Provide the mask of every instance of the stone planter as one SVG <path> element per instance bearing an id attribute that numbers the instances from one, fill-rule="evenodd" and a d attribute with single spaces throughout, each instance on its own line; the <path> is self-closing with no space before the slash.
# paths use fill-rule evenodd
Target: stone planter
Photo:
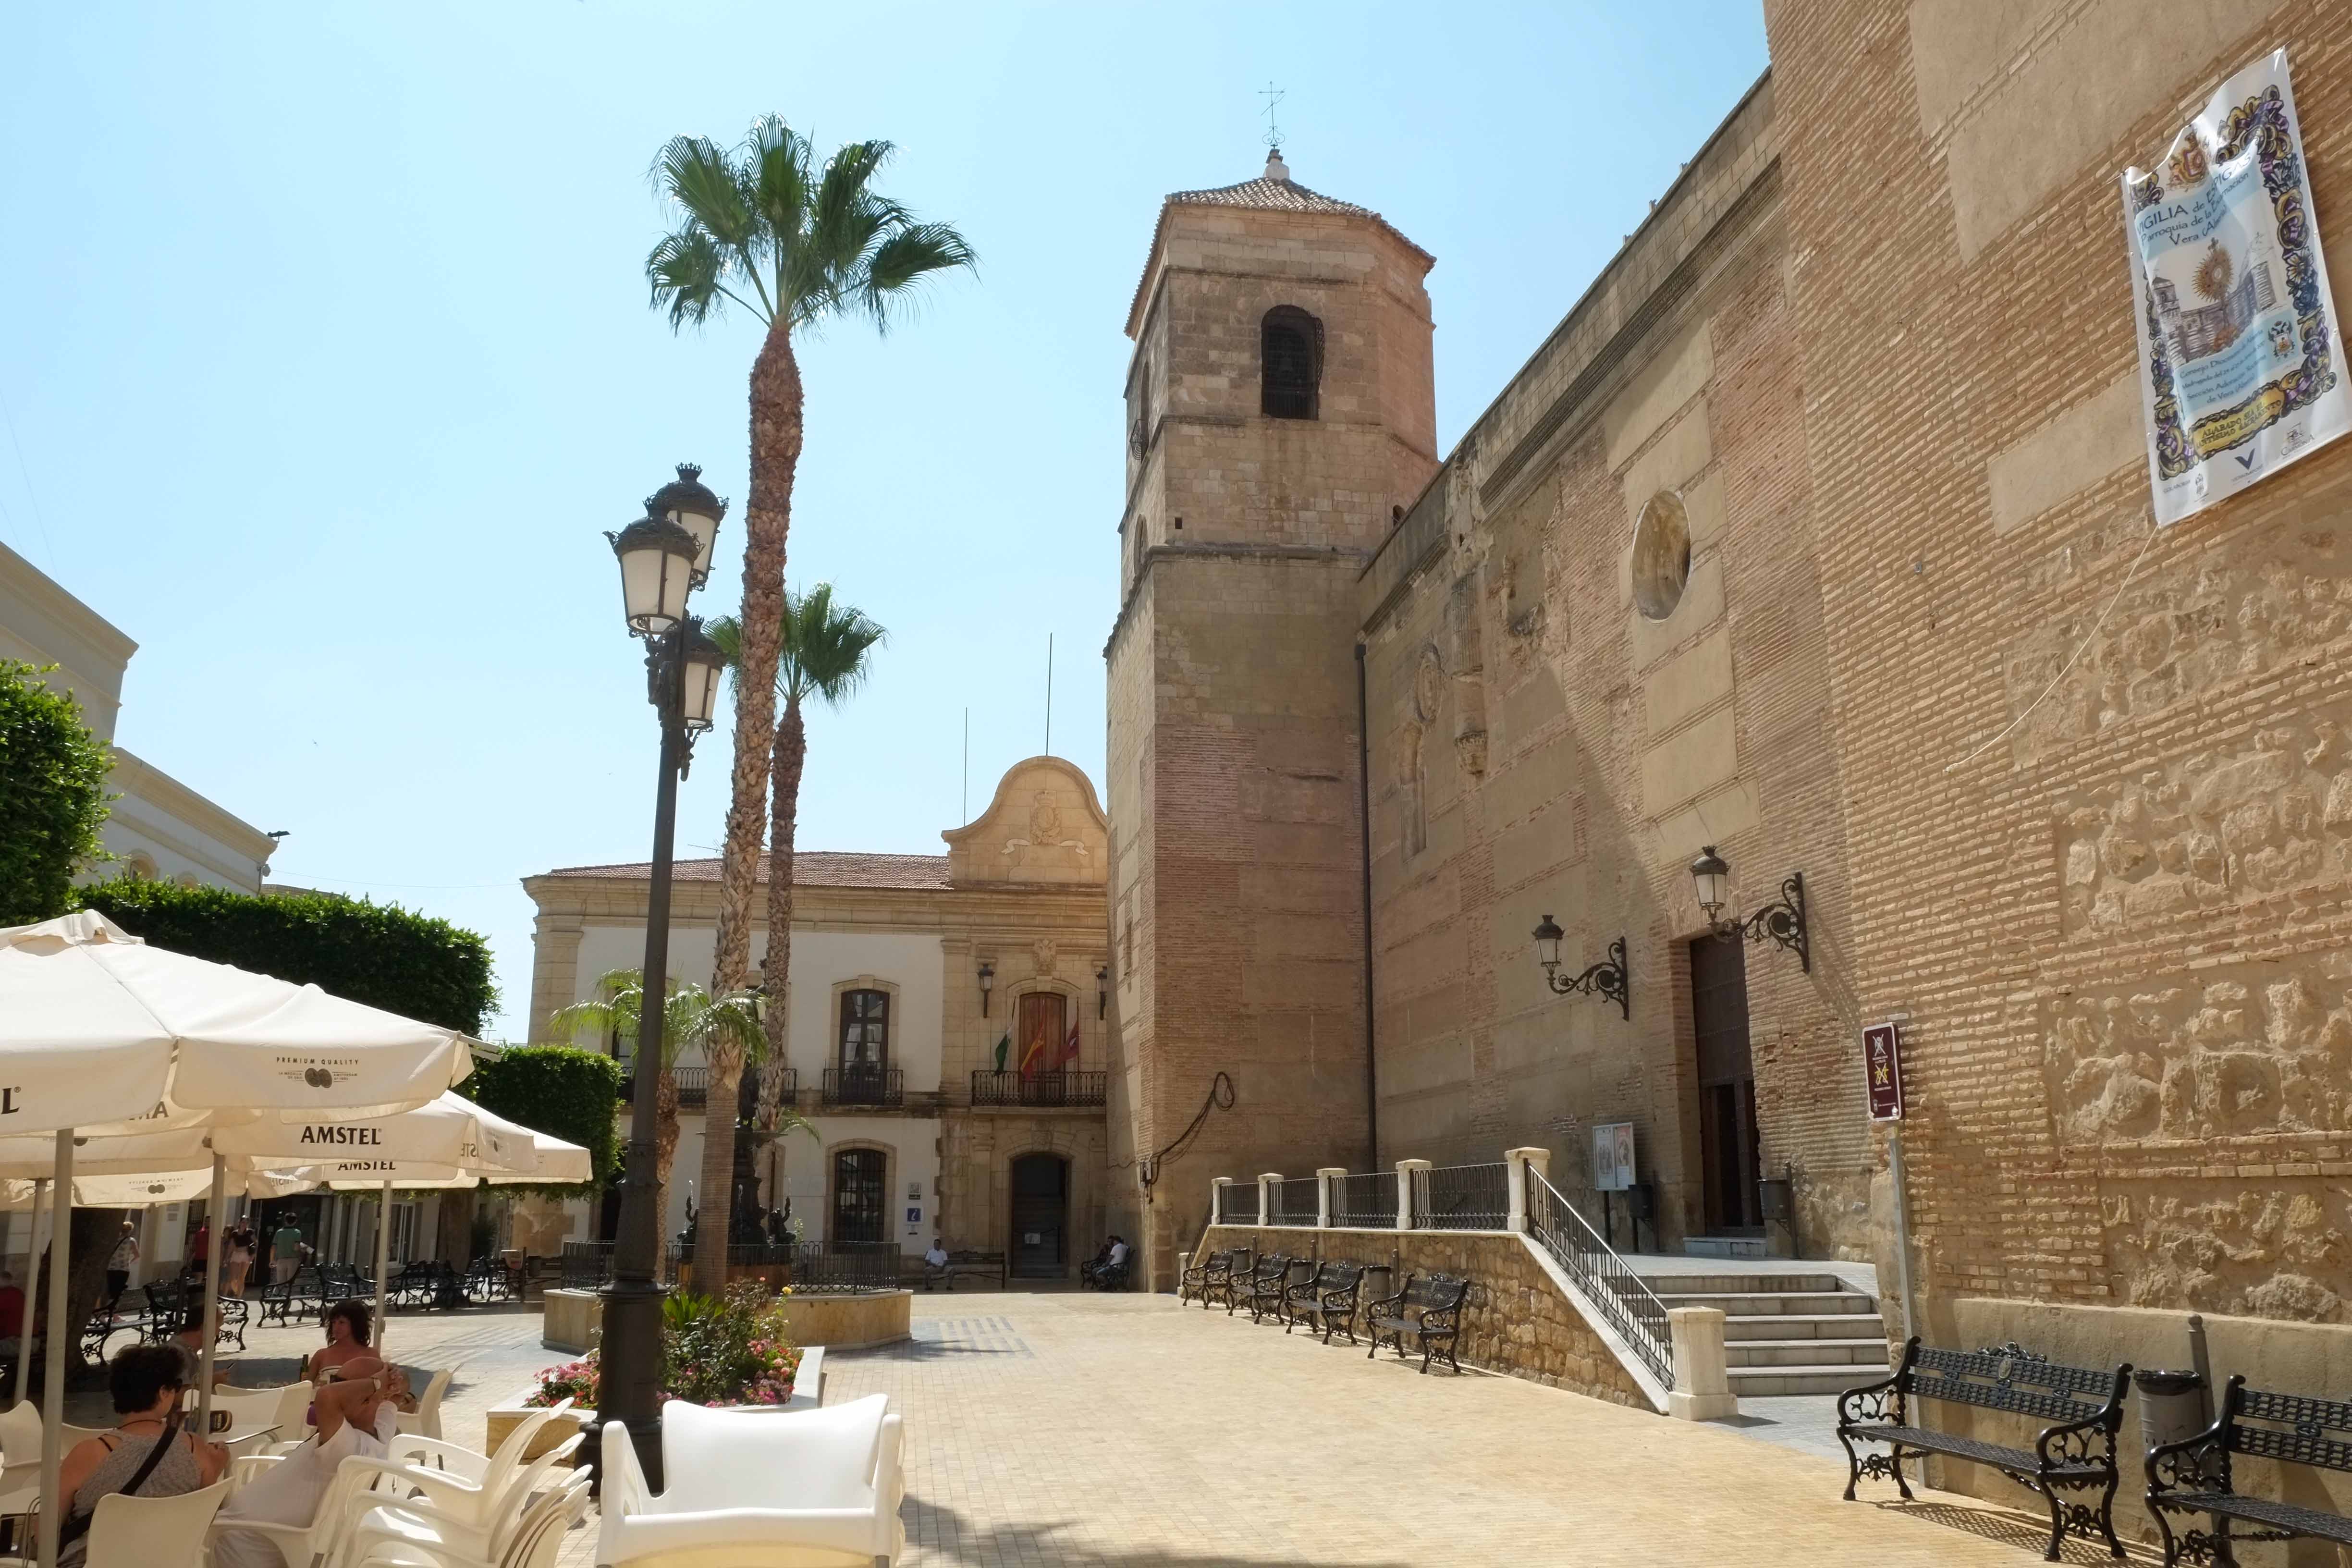
<path id="1" fill-rule="evenodd" d="M 823 1404 L 824 1345 L 804 1346 L 790 1400 L 780 1405 L 751 1405 L 721 1407 L 763 1413 L 776 1413 L 814 1409 Z M 525 1449 L 524 1459 L 535 1458 L 556 1447 L 584 1426 L 593 1414 L 574 1407 L 545 1424 Z M 493 1452 L 522 1420 L 534 1413 L 534 1407 L 522 1404 L 528 1391 L 487 1411 L 484 1452 Z"/>
<path id="2" fill-rule="evenodd" d="M 900 1342 L 910 1337 L 911 1290 L 893 1290 L 853 1295 L 810 1294 L 784 1297 L 784 1306 L 793 1342 L 854 1350 Z M 541 1345 L 548 1350 L 572 1355 L 583 1354 L 593 1343 L 601 1324 L 602 1300 L 595 1291 L 559 1289 L 546 1291 Z"/>

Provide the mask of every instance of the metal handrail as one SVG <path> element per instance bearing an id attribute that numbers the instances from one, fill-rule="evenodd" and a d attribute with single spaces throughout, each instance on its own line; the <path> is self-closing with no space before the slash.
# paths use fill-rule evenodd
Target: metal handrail
<path id="1" fill-rule="evenodd" d="M 1667 1310 L 1644 1279 L 1633 1271 L 1580 1212 L 1552 1187 L 1544 1174 L 1531 1165 L 1527 1168 L 1528 1229 L 1645 1365 L 1669 1389 L 1674 1382 L 1672 1342 Z"/>
<path id="2" fill-rule="evenodd" d="M 1261 1224 L 1259 1187 L 1255 1182 L 1244 1184 L 1237 1183 L 1223 1186 L 1216 1219 L 1220 1224 Z"/>

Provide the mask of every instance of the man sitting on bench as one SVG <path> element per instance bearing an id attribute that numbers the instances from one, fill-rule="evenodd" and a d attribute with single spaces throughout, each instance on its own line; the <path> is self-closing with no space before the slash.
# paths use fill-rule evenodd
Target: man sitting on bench
<path id="1" fill-rule="evenodd" d="M 1081 1285 L 1105 1289 L 1122 1274 L 1131 1249 L 1122 1237 L 1113 1233 L 1108 1238 L 1105 1247 L 1096 1259 L 1081 1266 Z"/>

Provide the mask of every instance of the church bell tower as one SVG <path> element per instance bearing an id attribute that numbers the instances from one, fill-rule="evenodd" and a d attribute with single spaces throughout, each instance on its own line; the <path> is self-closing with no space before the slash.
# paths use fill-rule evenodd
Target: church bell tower
<path id="1" fill-rule="evenodd" d="M 1358 668 L 1359 577 L 1372 553 L 1436 468 L 1430 307 L 1423 281 L 1433 259 L 1374 212 L 1297 184 L 1277 149 L 1258 178 L 1166 198 L 1129 317 L 1126 497 L 1119 523 L 1121 606 L 1108 646 L 1113 1038 L 1111 1229 L 1141 1242 L 1150 1285 L 1165 1288 L 1205 1223 L 1211 1178 L 1370 1166 Z"/>

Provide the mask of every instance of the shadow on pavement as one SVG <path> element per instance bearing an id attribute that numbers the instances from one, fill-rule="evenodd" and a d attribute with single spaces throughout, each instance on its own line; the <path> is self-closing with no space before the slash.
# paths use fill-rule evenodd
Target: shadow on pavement
<path id="1" fill-rule="evenodd" d="M 2047 1546 L 2048 1522 L 1990 1507 L 1980 1509 L 1931 1501 L 1905 1502 L 1889 1500 L 1871 1506 L 2000 1543 L 2014 1546 L 2039 1561 Z M 2103 1542 L 2092 1543 L 2070 1536 L 2063 1544 L 2061 1561 L 2068 1564 L 2113 1566 L 2116 1562 Z M 2130 1562 L 2160 1563 L 2160 1552 L 2126 1542 Z"/>
<path id="2" fill-rule="evenodd" d="M 975 1523 L 950 1506 L 928 1503 L 910 1492 L 906 1504 L 910 1553 L 918 1546 L 944 1562 L 993 1568 L 1002 1563 L 1097 1563 L 1118 1568 L 1417 1568 L 1402 1561 L 1365 1558 L 1320 1559 L 1292 1555 L 1244 1555 L 1225 1549 L 1198 1552 L 1119 1544 L 1101 1551 L 1060 1540 L 1061 1533 L 1072 1527 L 1068 1521 L 1018 1525 Z"/>

